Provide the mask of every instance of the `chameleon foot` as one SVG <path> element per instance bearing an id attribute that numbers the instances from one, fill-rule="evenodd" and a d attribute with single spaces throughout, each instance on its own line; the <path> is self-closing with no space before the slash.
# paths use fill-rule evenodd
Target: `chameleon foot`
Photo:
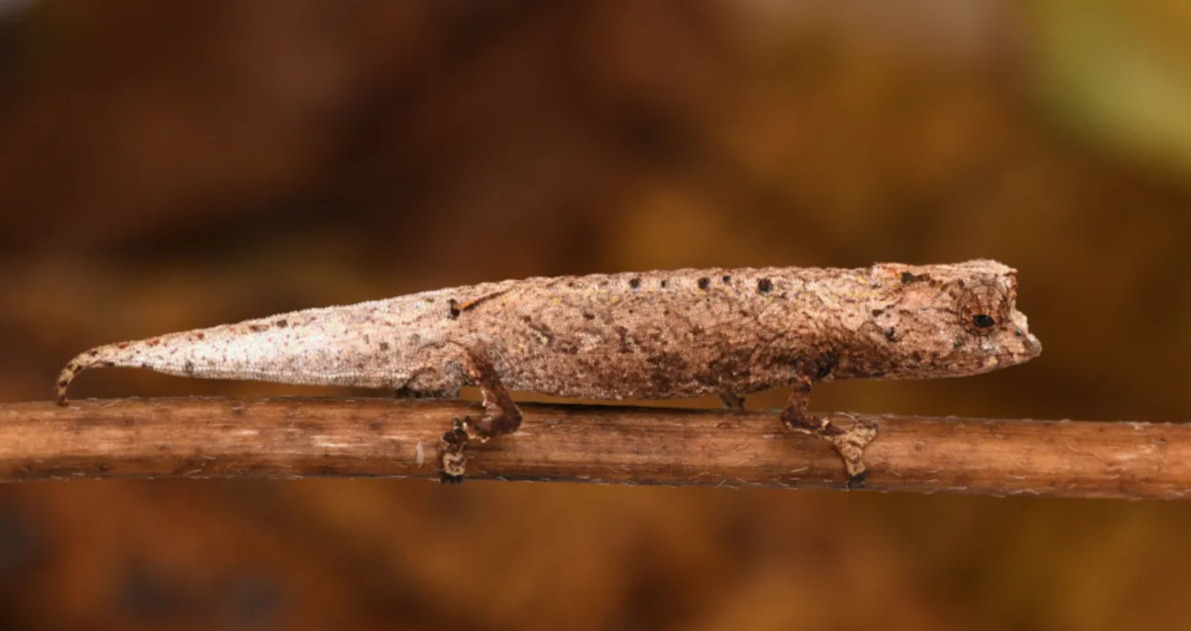
<path id="1" fill-rule="evenodd" d="M 877 434 L 877 425 L 867 420 L 854 420 L 852 427 L 846 430 L 840 428 L 826 418 L 821 418 L 818 435 L 832 444 L 843 459 L 848 476 L 847 483 L 847 489 L 859 489 L 864 487 L 867 478 L 866 467 L 863 460 L 864 449 L 874 440 Z"/>
<path id="2" fill-rule="evenodd" d="M 876 424 L 866 420 L 855 420 L 850 428 L 844 429 L 835 424 L 827 416 L 815 417 L 795 408 L 789 407 L 782 413 L 782 420 L 791 429 L 820 438 L 832 444 L 844 462 L 848 477 L 846 483 L 848 489 L 859 489 L 865 486 L 867 476 L 863 456 L 865 448 L 874 440 L 877 434 Z"/>
<path id="3" fill-rule="evenodd" d="M 445 484 L 457 484 L 462 482 L 467 459 L 463 451 L 470 439 L 466 429 L 469 418 L 465 417 L 461 419 L 455 418 L 452 429 L 444 433 L 439 442 L 439 449 L 442 466 L 440 481 Z"/>

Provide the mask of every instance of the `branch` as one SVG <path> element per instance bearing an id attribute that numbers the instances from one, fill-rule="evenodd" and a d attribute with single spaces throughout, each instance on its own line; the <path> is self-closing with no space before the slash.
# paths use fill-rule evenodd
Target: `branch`
<path id="1" fill-rule="evenodd" d="M 257 400 L 185 398 L 77 401 L 64 408 L 48 403 L 0 404 L 0 480 L 124 477 L 227 477 L 384 476 L 437 479 L 437 441 L 454 417 L 479 413 L 476 405 L 458 401 L 405 401 L 385 399 L 279 399 Z M 470 479 L 522 479 L 643 484 L 842 488 L 845 476 L 841 459 L 825 441 L 784 430 L 774 413 L 593 406 L 524 404 L 524 421 L 518 434 L 468 446 Z M 877 422 L 880 434 L 866 451 L 869 490 L 1094 497 L 1179 498 L 1191 493 L 1191 425 L 877 416 L 853 416 Z"/>

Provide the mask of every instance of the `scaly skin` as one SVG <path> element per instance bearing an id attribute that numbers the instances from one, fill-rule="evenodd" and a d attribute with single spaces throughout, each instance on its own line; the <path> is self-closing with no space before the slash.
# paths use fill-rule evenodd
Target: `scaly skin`
<path id="1" fill-rule="evenodd" d="M 806 413 L 812 382 L 848 378 L 932 378 L 970 375 L 1022 363 L 1042 350 L 1016 305 L 1016 271 L 992 260 L 946 265 L 879 264 L 863 269 L 784 268 L 683 270 L 516 280 L 439 290 L 347 306 L 305 310 L 233 324 L 98 347 L 80 354 L 64 368 L 57 384 L 58 399 L 64 404 L 67 386 L 78 373 L 94 367 L 139 367 L 181 376 L 264 380 L 284 383 L 373 387 L 419 396 L 454 396 L 462 385 L 479 385 L 485 397 L 485 418 L 461 422 L 443 438 L 444 473 L 455 480 L 463 472 L 463 447 L 469 438 L 486 438 L 515 431 L 521 417 L 507 390 L 523 390 L 584 399 L 663 399 L 717 394 L 732 404 L 743 394 L 777 386 L 792 386 L 792 394 L 781 418 L 791 427 L 827 438 L 844 451 L 853 484 L 863 480 L 859 454 L 873 433 L 863 427 L 846 433 Z"/>

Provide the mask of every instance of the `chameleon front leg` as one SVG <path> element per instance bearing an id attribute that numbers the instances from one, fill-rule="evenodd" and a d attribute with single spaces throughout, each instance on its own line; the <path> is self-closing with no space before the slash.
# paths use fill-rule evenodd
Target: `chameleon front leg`
<path id="1" fill-rule="evenodd" d="M 439 442 L 442 466 L 442 483 L 458 483 L 462 481 L 467 458 L 464 454 L 465 447 L 473 438 L 483 442 L 498 436 L 514 433 L 520 425 L 521 415 L 508 390 L 502 383 L 491 362 L 484 358 L 472 356 L 466 369 L 471 379 L 481 390 L 484 412 L 480 420 L 474 421 L 469 417 L 455 419 L 453 428 L 444 433 Z"/>
<path id="2" fill-rule="evenodd" d="M 742 412 L 745 408 L 745 401 L 744 396 L 734 393 L 721 393 L 719 397 L 725 409 L 731 412 Z"/>
<path id="3" fill-rule="evenodd" d="M 847 487 L 851 489 L 863 488 L 866 480 L 866 469 L 863 459 L 864 448 L 877 436 L 877 425 L 867 422 L 858 422 L 852 427 L 846 430 L 839 427 L 825 416 L 817 417 L 809 413 L 808 409 L 813 380 L 807 376 L 800 376 L 793 387 L 781 415 L 782 422 L 791 429 L 824 439 L 833 445 L 843 460 L 848 474 Z"/>

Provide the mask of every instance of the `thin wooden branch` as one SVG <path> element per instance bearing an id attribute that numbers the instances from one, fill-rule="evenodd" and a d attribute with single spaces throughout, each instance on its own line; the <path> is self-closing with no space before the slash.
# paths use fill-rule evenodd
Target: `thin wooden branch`
<path id="1" fill-rule="evenodd" d="M 65 408 L 48 403 L 0 404 L 0 481 L 40 479 L 123 477 L 235 477 L 384 476 L 437 478 L 437 440 L 454 417 L 478 413 L 476 405 L 457 401 L 403 401 L 384 399 L 279 399 L 257 400 L 185 398 L 75 401 Z M 842 488 L 845 476 L 841 460 L 826 442 L 782 429 L 775 413 L 592 406 L 526 404 L 520 432 L 469 448 L 468 476 L 475 479 L 526 479 L 641 484 Z M 1191 492 L 1191 425 L 1123 422 L 1095 422 L 861 416 L 879 424 L 879 435 L 866 451 L 869 490 L 1130 498 L 1181 498 Z"/>

